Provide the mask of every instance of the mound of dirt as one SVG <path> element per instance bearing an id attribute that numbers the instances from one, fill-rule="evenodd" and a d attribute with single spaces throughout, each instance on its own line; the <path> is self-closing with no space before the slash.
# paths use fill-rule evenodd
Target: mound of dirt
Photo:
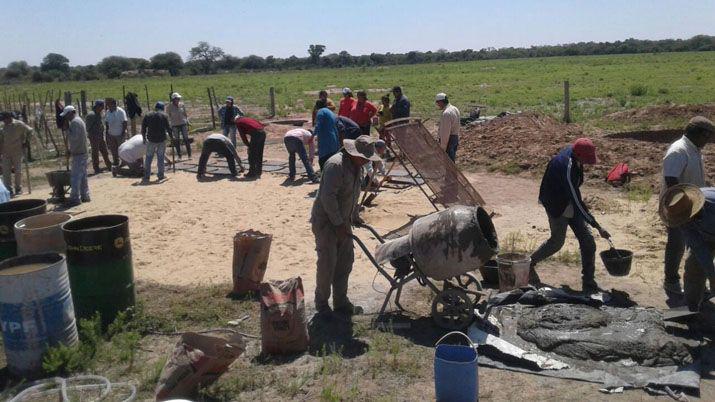
<path id="1" fill-rule="evenodd" d="M 670 119 L 682 119 L 686 121 L 697 115 L 702 115 L 711 119 L 715 116 L 715 104 L 689 105 L 679 105 L 669 104 L 628 110 L 612 113 L 605 116 L 606 120 L 623 121 L 631 123 L 642 123 L 655 122 Z"/>

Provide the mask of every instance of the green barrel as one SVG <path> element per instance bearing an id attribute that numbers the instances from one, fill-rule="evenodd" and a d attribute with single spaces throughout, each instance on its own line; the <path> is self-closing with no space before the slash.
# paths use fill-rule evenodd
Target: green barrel
<path id="1" fill-rule="evenodd" d="M 37 199 L 23 199 L 0 203 L 0 261 L 17 256 L 16 242 L 13 228 L 16 222 L 27 217 L 46 213 L 47 203 L 45 200 Z"/>
<path id="2" fill-rule="evenodd" d="M 67 262 L 76 316 L 80 318 L 90 318 L 98 311 L 101 315 L 102 323 L 104 327 L 113 322 L 118 314 L 135 305 L 135 294 L 131 247 L 129 235 L 128 217 L 121 215 L 100 215 L 67 222 L 62 227 L 64 238 L 67 245 Z"/>

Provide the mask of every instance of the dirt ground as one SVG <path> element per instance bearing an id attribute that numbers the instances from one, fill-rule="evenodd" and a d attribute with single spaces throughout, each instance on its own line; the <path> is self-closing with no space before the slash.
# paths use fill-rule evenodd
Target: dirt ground
<path id="1" fill-rule="evenodd" d="M 252 229 L 272 234 L 273 240 L 266 279 L 283 279 L 295 276 L 302 276 L 308 303 L 311 310 L 316 258 L 313 238 L 308 221 L 316 186 L 309 184 L 287 185 L 285 175 L 267 173 L 258 181 L 233 180 L 223 177 L 198 183 L 194 174 L 177 171 L 165 183 L 141 186 L 138 179 L 113 178 L 107 172 L 90 178 L 91 202 L 69 210 L 79 217 L 100 214 L 124 214 L 129 216 L 135 276 L 141 287 L 166 286 L 191 292 L 194 287 L 218 285 L 230 291 L 233 235 L 238 231 Z M 583 190 L 602 225 L 609 230 L 616 246 L 635 251 L 634 265 L 629 277 L 610 277 L 598 261 L 596 279 L 602 288 L 624 290 L 640 305 L 666 307 L 662 288 L 662 260 L 665 240 L 664 231 L 657 217 L 655 196 L 646 202 L 631 202 L 618 190 L 608 188 L 592 179 Z M 529 175 L 511 176 L 482 170 L 466 175 L 496 214 L 494 222 L 501 241 L 510 240 L 514 246 L 531 251 L 548 236 L 547 218 L 537 202 L 539 181 Z M 509 400 L 530 394 L 535 399 L 564 399 L 603 400 L 597 385 L 480 368 L 481 399 Z M 555 138 L 541 136 L 533 154 L 521 154 L 518 145 L 500 141 L 499 130 L 468 133 L 479 140 L 466 143 L 460 152 L 462 164 L 482 168 L 485 160 L 499 159 L 512 154 L 511 160 L 537 165 L 535 152 L 543 159 L 580 131 L 574 128 Z M 415 218 L 431 212 L 433 208 L 417 188 L 383 191 L 361 216 L 381 233 L 390 233 L 408 225 Z M 370 314 L 377 312 L 388 285 L 357 247 L 356 259 L 350 281 L 349 296 Z M 539 269 L 542 280 L 549 284 L 581 289 L 578 261 L 564 257 L 543 264 Z M 265 160 L 286 160 L 281 136 L 290 126 L 270 125 Z M 422 383 L 396 399 L 433 398 L 433 383 Z M 715 383 L 709 379 L 702 381 L 702 400 L 715 400 Z M 356 229 L 356 233 L 372 249 L 377 243 L 366 230 Z M 642 391 L 630 391 L 616 399 L 648 399 Z M 578 249 L 574 238 L 570 232 L 565 249 L 574 255 Z M 41 197 L 50 192 L 46 186 L 23 198 Z M 552 124 L 537 117 L 527 117 L 538 124 Z M 606 241 L 597 240 L 599 251 L 608 248 Z M 428 297 L 412 288 L 411 297 Z M 301 363 L 293 363 L 287 368 L 299 370 Z M 245 361 L 236 364 L 242 369 L 247 365 Z M 651 146 L 648 153 L 661 151 Z M 245 147 L 238 151 L 245 158 Z M 481 147 L 492 142 L 498 145 Z M 604 163 L 614 161 L 604 157 Z"/>

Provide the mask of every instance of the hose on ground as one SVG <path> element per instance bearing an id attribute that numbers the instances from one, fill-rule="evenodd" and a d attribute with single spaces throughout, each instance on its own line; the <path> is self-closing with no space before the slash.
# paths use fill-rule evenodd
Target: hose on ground
<path id="1" fill-rule="evenodd" d="M 56 377 L 35 381 L 27 385 L 27 387 L 7 402 L 23 402 L 55 394 L 59 394 L 62 402 L 70 402 L 69 391 L 101 390 L 100 395 L 93 401 L 99 401 L 104 399 L 111 394 L 113 389 L 125 387 L 129 389 L 130 393 L 128 397 L 122 400 L 124 402 L 131 402 L 135 400 L 137 392 L 135 386 L 129 382 L 112 383 L 106 377 L 97 375 L 81 375 L 68 378 Z M 79 382 L 81 384 L 70 384 Z"/>

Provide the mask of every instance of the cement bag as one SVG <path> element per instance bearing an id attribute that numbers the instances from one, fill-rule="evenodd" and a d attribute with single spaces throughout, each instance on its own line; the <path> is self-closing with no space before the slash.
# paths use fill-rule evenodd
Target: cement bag
<path id="1" fill-rule="evenodd" d="M 306 322 L 304 295 L 301 277 L 297 277 L 282 281 L 272 281 L 260 284 L 262 352 L 269 354 L 285 354 L 303 352 L 309 348 L 309 339 Z"/>
<path id="2" fill-rule="evenodd" d="M 216 381 L 241 354 L 245 349 L 245 343 L 242 336 L 238 334 L 233 335 L 227 340 L 222 338 L 187 332 L 182 335 L 173 352 L 163 369 L 155 393 L 156 401 L 161 401 L 178 398 L 186 398 L 190 399 L 195 397 L 200 386 L 206 386 Z"/>
<path id="3" fill-rule="evenodd" d="M 263 233 L 256 231 L 250 230 L 237 233 L 234 238 L 233 271 L 233 293 L 237 295 L 241 295 L 251 291 L 257 293 L 266 271 L 272 240 L 272 235 Z"/>
<path id="4" fill-rule="evenodd" d="M 445 280 L 474 270 L 482 266 L 498 253 L 498 238 L 493 224 L 487 212 L 480 207 L 455 206 L 448 209 L 430 214 L 415 221 L 408 235 L 379 245 L 376 251 L 376 258 L 380 264 L 390 261 L 411 253 L 418 267 L 429 277 L 435 280 Z"/>

